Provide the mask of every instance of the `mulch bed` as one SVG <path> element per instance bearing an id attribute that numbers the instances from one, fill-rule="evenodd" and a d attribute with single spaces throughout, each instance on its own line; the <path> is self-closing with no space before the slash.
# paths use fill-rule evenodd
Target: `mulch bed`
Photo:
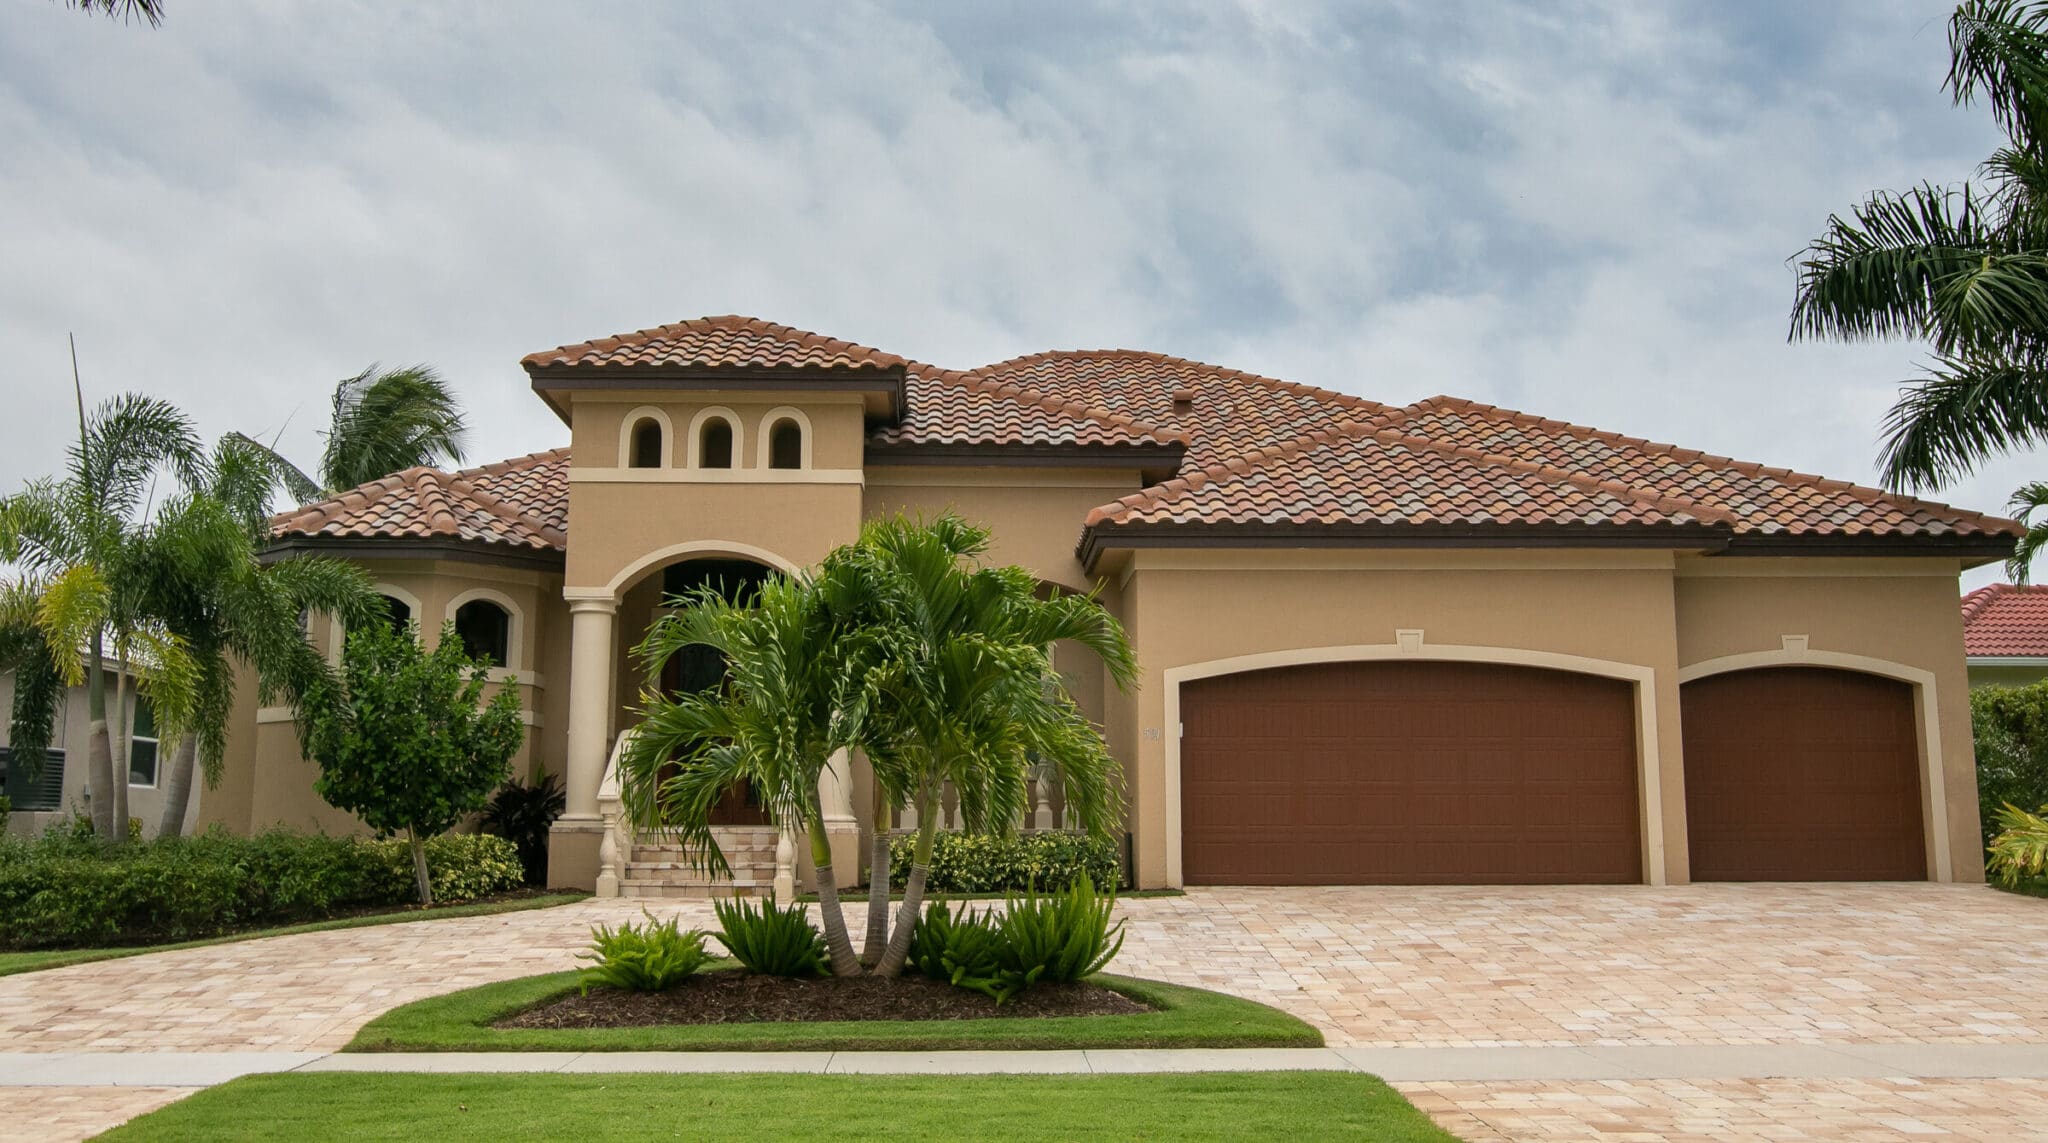
<path id="1" fill-rule="evenodd" d="M 521 1012 L 494 1025 L 503 1028 L 606 1028 L 672 1025 L 882 1020 L 946 1020 L 1138 1014 L 1155 1010 L 1150 1006 L 1100 986 L 1084 983 L 1038 984 L 999 1006 L 986 995 L 919 976 L 787 979 L 733 970 L 698 974 L 666 993 L 635 993 L 599 987 Z"/>

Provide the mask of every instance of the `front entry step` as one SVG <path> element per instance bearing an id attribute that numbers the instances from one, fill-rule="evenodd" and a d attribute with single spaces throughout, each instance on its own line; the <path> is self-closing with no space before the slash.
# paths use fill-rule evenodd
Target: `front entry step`
<path id="1" fill-rule="evenodd" d="M 712 833 L 732 870 L 730 878 L 713 875 L 692 868 L 681 845 L 659 843 L 634 845 L 631 859 L 624 863 L 619 889 L 621 897 L 704 899 L 731 896 L 757 897 L 770 895 L 775 881 L 776 832 L 771 826 L 714 826 Z"/>

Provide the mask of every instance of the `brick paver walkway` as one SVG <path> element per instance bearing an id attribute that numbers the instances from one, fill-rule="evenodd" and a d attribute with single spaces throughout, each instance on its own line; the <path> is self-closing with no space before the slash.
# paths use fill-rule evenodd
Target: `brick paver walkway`
<path id="1" fill-rule="evenodd" d="M 1249 995 L 1318 1023 L 1333 1045 L 1440 1046 L 1614 1044 L 1871 1043 L 2044 1041 L 2048 1032 L 2048 903 L 1963 885 L 1226 889 L 1126 902 L 1131 934 L 1117 970 Z M 341 1046 L 364 1020 L 399 1003 L 484 982 L 574 966 L 573 954 L 593 922 L 636 914 L 637 904 L 594 901 L 557 909 L 276 938 L 0 978 L 0 1043 L 6 1051 L 324 1050 Z M 2032 1085 L 1973 1080 L 1888 1083 L 1870 1080 L 1537 1082 L 1407 1086 L 1442 1121 L 1472 1138 L 1760 1138 L 2015 1137 L 2006 1107 L 2047 1123 Z M 9 1125 L 73 1139 L 86 1130 L 83 1095 L 48 1118 L 32 1109 Z M 705 905 L 657 902 L 692 925 L 709 922 Z M 105 1124 L 133 1115 L 134 1088 L 107 1106 Z M 0 1116 L 22 1107 L 17 1092 L 0 1104 Z"/>

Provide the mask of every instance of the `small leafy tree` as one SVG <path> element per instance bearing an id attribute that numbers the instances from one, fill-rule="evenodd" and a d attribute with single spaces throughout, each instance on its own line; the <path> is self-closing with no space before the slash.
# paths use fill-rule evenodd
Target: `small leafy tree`
<path id="1" fill-rule="evenodd" d="M 508 778 L 510 758 L 524 740 L 516 693 L 507 687 L 485 702 L 486 666 L 467 657 L 451 621 L 433 652 L 422 649 L 413 625 L 400 632 L 383 623 L 370 623 L 348 633 L 339 679 L 315 678 L 301 702 L 299 727 L 304 749 L 322 768 L 315 788 L 329 804 L 357 814 L 382 836 L 403 832 L 409 837 L 422 905 L 432 905 L 431 883 L 424 850 L 425 839 L 449 830 L 464 816 L 482 809 L 490 792 Z"/>
<path id="2" fill-rule="evenodd" d="M 1998 820 L 2003 806 L 2039 807 L 2048 804 L 2048 681 L 2020 687 L 1981 687 L 1970 692 L 1980 803 L 1980 822 L 1987 845 L 1999 831 Z"/>

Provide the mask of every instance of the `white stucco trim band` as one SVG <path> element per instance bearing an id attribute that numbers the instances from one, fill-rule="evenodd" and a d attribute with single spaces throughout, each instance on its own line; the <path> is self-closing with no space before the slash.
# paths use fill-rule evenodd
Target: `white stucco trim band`
<path id="1" fill-rule="evenodd" d="M 861 469 L 774 469 L 761 467 L 723 469 L 709 468 L 678 468 L 664 469 L 642 468 L 571 468 L 567 478 L 570 483 L 669 484 L 834 484 L 865 485 L 865 474 Z"/>
<path id="2" fill-rule="evenodd" d="M 1954 879 L 1947 808 L 1936 677 L 1932 672 L 1916 667 L 1863 655 L 1811 649 L 1807 636 L 1783 636 L 1780 649 L 1729 655 L 1682 666 L 1677 674 L 1680 684 L 1723 673 L 1773 666 L 1806 666 L 1827 667 L 1882 676 L 1910 684 L 1914 687 L 1927 815 L 1926 836 L 1931 858 L 1929 867 L 1932 881 L 1951 883 Z"/>
<path id="3" fill-rule="evenodd" d="M 753 560 L 789 574 L 796 574 L 801 570 L 798 565 L 778 554 L 757 546 L 734 540 L 705 539 L 680 542 L 647 552 L 617 573 L 603 587 L 586 587 L 570 586 L 563 589 L 564 598 L 572 603 L 583 600 L 607 600 L 615 603 L 626 589 L 648 569 L 677 561 L 681 557 L 700 554 L 706 557 L 733 556 Z"/>
<path id="4" fill-rule="evenodd" d="M 1169 887 L 1183 887 L 1181 787 L 1181 685 L 1187 681 L 1277 667 L 1359 661 L 1438 661 L 1492 663 L 1566 671 L 1617 679 L 1631 683 L 1636 705 L 1639 818 L 1642 831 L 1644 878 L 1653 887 L 1667 884 L 1655 676 L 1652 667 L 1566 654 L 1507 647 L 1427 644 L 1421 630 L 1398 630 L 1395 643 L 1299 648 L 1258 653 L 1170 667 L 1164 671 L 1166 877 Z"/>

